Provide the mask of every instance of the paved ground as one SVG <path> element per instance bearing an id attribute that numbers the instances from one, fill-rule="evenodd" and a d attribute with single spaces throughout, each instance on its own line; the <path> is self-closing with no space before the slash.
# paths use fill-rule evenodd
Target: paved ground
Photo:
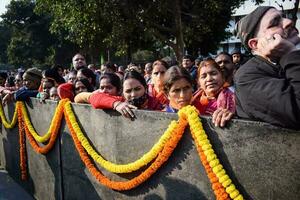
<path id="1" fill-rule="evenodd" d="M 34 200 L 34 198 L 32 197 L 8 175 L 6 171 L 0 169 L 0 200 Z"/>

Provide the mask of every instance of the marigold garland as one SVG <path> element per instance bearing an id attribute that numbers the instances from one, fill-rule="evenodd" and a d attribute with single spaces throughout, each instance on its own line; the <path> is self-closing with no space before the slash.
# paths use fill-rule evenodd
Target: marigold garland
<path id="1" fill-rule="evenodd" d="M 212 188 L 216 197 L 217 200 L 225 200 L 230 199 L 223 186 L 219 183 L 217 178 L 215 174 L 213 172 L 211 168 L 207 159 L 203 151 L 200 145 L 197 141 L 195 137 L 195 133 L 192 131 L 191 130 L 192 136 L 196 144 L 197 150 L 201 161 L 203 165 L 209 179 L 212 185 Z"/>
<path id="2" fill-rule="evenodd" d="M 187 112 L 186 112 L 191 132 L 194 133 L 195 139 L 196 139 L 196 143 L 198 143 L 207 159 L 212 170 L 218 179 L 218 181 L 225 189 L 226 193 L 228 193 L 230 197 L 231 198 L 235 200 L 241 200 L 244 198 L 243 197 L 236 188 L 232 181 L 226 173 L 226 172 L 221 164 L 213 150 L 209 140 L 208 141 L 207 136 L 203 128 L 197 112 L 196 108 L 192 106 L 187 106 L 186 108 Z"/>
<path id="3" fill-rule="evenodd" d="M 67 100 L 68 99 L 65 99 L 61 100 L 55 110 L 55 112 L 53 118 L 51 122 L 50 127 L 46 134 L 45 134 L 42 136 L 41 136 L 37 133 L 33 127 L 29 117 L 28 114 L 26 107 L 23 102 L 21 104 L 24 121 L 26 126 L 30 133 L 34 138 L 37 141 L 41 143 L 48 141 L 52 133 L 57 133 L 60 127 L 61 122 L 63 117 L 63 113 L 64 105 Z"/>
<path id="4" fill-rule="evenodd" d="M 15 108 L 12 120 L 11 122 L 8 122 L 3 109 L 2 103 L 0 103 L 0 117 L 3 124 L 5 128 L 10 129 L 15 127 L 17 120 L 17 105 Z"/>
<path id="5" fill-rule="evenodd" d="M 26 156 L 26 149 L 25 138 L 25 134 L 23 128 L 22 112 L 21 107 L 21 102 L 17 102 L 16 105 L 16 109 L 18 117 L 18 121 L 19 135 L 20 155 L 20 163 L 21 179 L 23 180 L 27 180 L 28 176 L 27 175 Z"/>
<path id="6" fill-rule="evenodd" d="M 158 156 L 150 166 L 144 171 L 139 175 L 130 180 L 126 181 L 113 181 L 104 176 L 94 165 L 91 161 L 88 155 L 78 139 L 70 121 L 69 117 L 65 109 L 65 116 L 66 122 L 69 128 L 77 150 L 82 160 L 92 175 L 101 183 L 109 188 L 121 191 L 122 190 L 128 190 L 136 187 L 145 181 L 149 178 L 160 168 L 163 163 L 167 161 L 171 154 L 174 150 L 181 138 L 183 134 L 186 124 L 186 120 L 179 120 L 178 124 L 179 128 L 173 133 L 173 137 L 171 137 L 169 141 L 168 140 L 166 144 L 162 151 L 158 155 Z"/>
<path id="7" fill-rule="evenodd" d="M 48 142 L 45 146 L 41 147 L 39 146 L 34 137 L 27 126 L 24 127 L 26 135 L 27 136 L 32 147 L 37 153 L 45 154 L 49 152 L 53 147 L 55 144 L 57 137 L 59 134 L 59 130 L 61 123 L 60 115 L 64 114 L 63 113 L 64 104 L 69 100 L 65 99 L 59 103 L 59 105 L 61 105 L 58 110 L 58 112 L 62 112 L 62 114 L 56 115 L 52 121 L 55 125 L 53 129 L 56 131 L 51 132 L 50 138 Z M 22 107 L 22 113 L 24 109 L 23 110 L 24 103 Z M 23 120 L 25 118 L 23 114 Z"/>
<path id="8" fill-rule="evenodd" d="M 27 177 L 26 162 L 25 133 L 26 134 L 32 147 L 39 153 L 46 153 L 51 150 L 56 141 L 62 117 L 64 113 L 66 122 L 69 128 L 77 150 L 82 160 L 90 172 L 99 182 L 108 187 L 117 190 L 128 190 L 136 187 L 145 181 L 155 173 L 160 168 L 163 163 L 167 161 L 182 137 L 185 127 L 189 122 L 191 132 L 196 144 L 198 153 L 212 186 L 214 192 L 218 200 L 228 199 L 241 200 L 244 198 L 236 188 L 218 159 L 203 128 L 195 107 L 189 106 L 183 108 L 178 112 L 179 118 L 178 122 L 172 122 L 169 127 L 163 135 L 150 151 L 136 161 L 128 164 L 119 165 L 107 161 L 99 155 L 96 152 L 91 146 L 78 125 L 69 100 L 62 100 L 57 107 L 48 132 L 42 137 L 37 134 L 32 126 L 27 113 L 25 105 L 21 102 L 17 102 L 13 119 L 11 123 L 7 122 L 1 105 L 0 107 L 0 116 L 5 127 L 14 127 L 18 118 L 20 150 L 20 158 L 21 176 L 24 181 Z M 95 167 L 88 154 L 95 160 L 105 168 L 110 171 L 118 173 L 125 173 L 134 171 L 146 165 L 153 160 L 152 164 L 137 176 L 130 180 L 124 181 L 113 181 L 105 176 Z M 45 142 L 49 140 L 48 144 L 41 148 L 37 143 L 37 141 Z"/>
<path id="9" fill-rule="evenodd" d="M 142 157 L 135 161 L 127 164 L 118 164 L 112 163 L 106 160 L 93 149 L 88 140 L 84 135 L 82 132 L 80 127 L 72 110 L 71 104 L 72 103 L 68 102 L 65 104 L 66 114 L 70 121 L 70 123 L 75 132 L 78 139 L 79 140 L 86 151 L 93 159 L 95 161 L 108 171 L 115 173 L 130 173 L 130 172 L 139 170 L 142 167 L 146 165 L 156 158 L 159 152 L 161 152 L 165 144 L 170 138 L 172 134 L 173 131 L 177 129 L 177 125 L 176 121 L 172 121 L 168 128 L 165 132 L 160 138 L 158 142 L 152 147 L 150 151 L 143 155 Z"/>

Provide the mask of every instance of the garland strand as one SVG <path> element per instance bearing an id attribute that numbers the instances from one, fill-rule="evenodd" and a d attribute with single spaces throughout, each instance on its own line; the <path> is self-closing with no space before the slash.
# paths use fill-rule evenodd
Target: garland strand
<path id="1" fill-rule="evenodd" d="M 19 124 L 20 160 L 21 176 L 24 181 L 27 177 L 26 160 L 25 133 L 28 138 L 31 145 L 36 152 L 45 154 L 51 150 L 56 141 L 62 118 L 64 113 L 66 122 L 69 128 L 77 150 L 83 162 L 94 177 L 102 184 L 112 189 L 119 190 L 128 190 L 136 187 L 148 179 L 160 168 L 162 164 L 166 162 L 182 137 L 185 127 L 189 123 L 192 136 L 196 144 L 199 156 L 211 183 L 214 192 L 218 200 L 228 199 L 241 200 L 244 198 L 236 188 L 218 159 L 203 128 L 195 107 L 189 106 L 182 109 L 178 112 L 179 118 L 179 122 L 172 122 L 167 130 L 156 144 L 152 148 L 149 152 L 136 161 L 128 164 L 118 165 L 107 161 L 99 155 L 96 152 L 91 146 L 78 125 L 69 100 L 62 100 L 57 107 L 48 132 L 41 138 L 34 130 L 28 116 L 25 105 L 21 102 L 17 102 L 13 119 L 11 123 L 7 123 L 2 107 L 0 107 L 0 113 L 3 123 L 10 127 L 16 124 L 16 118 L 18 118 Z M 124 181 L 113 181 L 106 177 L 98 170 L 90 159 L 88 154 L 101 165 L 110 171 L 121 173 L 125 173 L 134 171 L 146 165 L 153 160 L 152 164 L 137 176 L 130 180 Z M 48 144 L 41 148 L 36 141 L 46 141 L 49 140 Z"/>
<path id="2" fill-rule="evenodd" d="M 65 99 L 62 99 L 64 100 L 61 100 L 55 110 L 55 112 L 53 118 L 51 122 L 50 127 L 46 134 L 42 135 L 44 136 L 39 136 L 39 134 L 35 131 L 34 127 L 33 127 L 29 117 L 28 114 L 26 107 L 23 102 L 21 103 L 23 116 L 25 124 L 30 133 L 34 138 L 37 141 L 41 143 L 48 141 L 52 133 L 54 133 L 58 132 L 63 116 L 63 111 L 65 102 L 69 100 Z"/>
<path id="3" fill-rule="evenodd" d="M 182 137 L 186 125 L 186 121 L 179 120 L 178 124 L 179 128 L 173 133 L 173 137 L 166 143 L 164 148 L 158 155 L 158 156 L 150 166 L 144 171 L 139 175 L 130 180 L 126 181 L 113 181 L 104 176 L 101 172 L 97 170 L 97 169 L 91 161 L 88 155 L 85 151 L 77 137 L 75 131 L 72 126 L 65 109 L 65 116 L 66 122 L 69 128 L 77 150 L 79 153 L 81 159 L 90 172 L 99 182 L 108 187 L 112 189 L 119 190 L 129 190 L 136 187 L 145 181 L 149 178 L 160 168 L 162 164 L 166 162 Z"/>
<path id="4" fill-rule="evenodd" d="M 174 121 L 172 121 L 168 128 L 156 144 L 152 147 L 150 151 L 143 155 L 142 157 L 135 161 L 127 164 L 118 164 L 112 163 L 106 160 L 93 149 L 88 140 L 84 135 L 81 130 L 76 120 L 76 118 L 73 111 L 72 110 L 70 101 L 65 104 L 66 115 L 67 115 L 71 125 L 74 130 L 76 134 L 76 136 L 86 151 L 93 159 L 95 161 L 108 171 L 115 173 L 128 173 L 139 170 L 142 167 L 146 165 L 156 158 L 159 152 L 161 152 L 166 142 L 170 139 L 172 134 L 177 128 L 177 123 Z"/>
<path id="5" fill-rule="evenodd" d="M 226 191 L 229 195 L 231 199 L 237 200 L 241 200 L 244 198 L 243 197 L 236 188 L 232 181 L 226 173 L 225 168 L 224 170 L 222 165 L 221 165 L 219 160 L 214 152 L 211 145 L 203 128 L 197 112 L 196 108 L 192 106 L 187 106 L 186 108 L 187 110 L 186 115 L 187 113 L 188 120 L 190 127 L 191 133 L 195 133 L 195 137 L 196 141 L 201 147 L 213 172 L 216 176 L 218 178 L 218 182 L 224 187 Z"/>
<path id="6" fill-rule="evenodd" d="M 197 150 L 201 161 L 203 165 L 209 179 L 212 185 L 212 188 L 216 197 L 217 200 L 225 200 L 230 199 L 223 186 L 218 182 L 218 178 L 217 177 L 213 172 L 205 155 L 200 145 L 196 139 L 195 135 L 196 134 L 192 131 L 191 130 L 192 136 L 196 144 Z"/>
<path id="7" fill-rule="evenodd" d="M 10 129 L 15 127 L 17 120 L 17 105 L 15 108 L 12 120 L 11 122 L 8 122 L 3 109 L 2 103 L 0 103 L 0 117 L 3 124 L 5 128 Z"/>
<path id="8" fill-rule="evenodd" d="M 21 102 L 17 102 L 16 105 L 16 112 L 18 116 L 18 120 L 19 136 L 20 154 L 20 163 L 21 179 L 23 180 L 27 180 L 28 176 L 27 174 L 26 157 L 27 157 L 26 154 L 25 134 L 23 128 L 22 111 L 21 106 Z"/>

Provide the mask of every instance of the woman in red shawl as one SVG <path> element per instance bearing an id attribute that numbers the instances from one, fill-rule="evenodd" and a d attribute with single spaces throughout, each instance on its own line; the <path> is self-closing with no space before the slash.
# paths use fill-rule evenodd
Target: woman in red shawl
<path id="1" fill-rule="evenodd" d="M 134 116 L 132 109 L 157 110 L 161 110 L 162 106 L 156 99 L 148 95 L 146 82 L 142 75 L 135 71 L 130 71 L 125 74 L 123 84 L 123 96 L 119 96 L 108 94 L 110 93 L 98 92 L 81 94 L 75 97 L 75 101 L 85 95 L 84 99 L 91 104 L 94 108 L 99 109 L 114 109 L 121 113 L 125 117 L 133 118 Z M 101 81 L 100 83 L 100 89 L 101 87 Z"/>

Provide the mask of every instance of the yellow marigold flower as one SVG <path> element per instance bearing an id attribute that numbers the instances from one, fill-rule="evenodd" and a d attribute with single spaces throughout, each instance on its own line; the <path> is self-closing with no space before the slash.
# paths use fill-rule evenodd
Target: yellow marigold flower
<path id="1" fill-rule="evenodd" d="M 239 193 L 236 189 L 228 195 L 230 195 L 230 198 L 234 199 L 235 198 L 239 195 Z"/>
<path id="2" fill-rule="evenodd" d="M 219 165 L 216 166 L 212 169 L 215 174 L 216 174 L 221 170 L 223 169 L 223 166 L 219 164 Z"/>
<path id="3" fill-rule="evenodd" d="M 224 169 L 220 170 L 216 175 L 220 180 L 220 177 L 224 176 L 226 173 Z"/>
<path id="4" fill-rule="evenodd" d="M 234 191 L 235 189 L 236 191 L 236 188 L 234 184 L 231 184 L 230 186 L 226 188 L 226 191 L 228 194 Z"/>
<path id="5" fill-rule="evenodd" d="M 238 196 L 233 199 L 235 200 L 244 200 L 243 196 L 240 194 Z"/>
<path id="6" fill-rule="evenodd" d="M 222 183 L 229 179 L 229 176 L 227 174 L 225 175 L 220 178 L 219 177 L 219 182 Z"/>
<path id="7" fill-rule="evenodd" d="M 222 183 L 222 186 L 225 188 L 229 186 L 232 182 L 232 180 L 230 178 L 228 179 Z"/>
<path id="8" fill-rule="evenodd" d="M 209 161 L 209 165 L 213 168 L 219 164 L 219 160 L 217 159 L 212 160 L 210 163 Z"/>

